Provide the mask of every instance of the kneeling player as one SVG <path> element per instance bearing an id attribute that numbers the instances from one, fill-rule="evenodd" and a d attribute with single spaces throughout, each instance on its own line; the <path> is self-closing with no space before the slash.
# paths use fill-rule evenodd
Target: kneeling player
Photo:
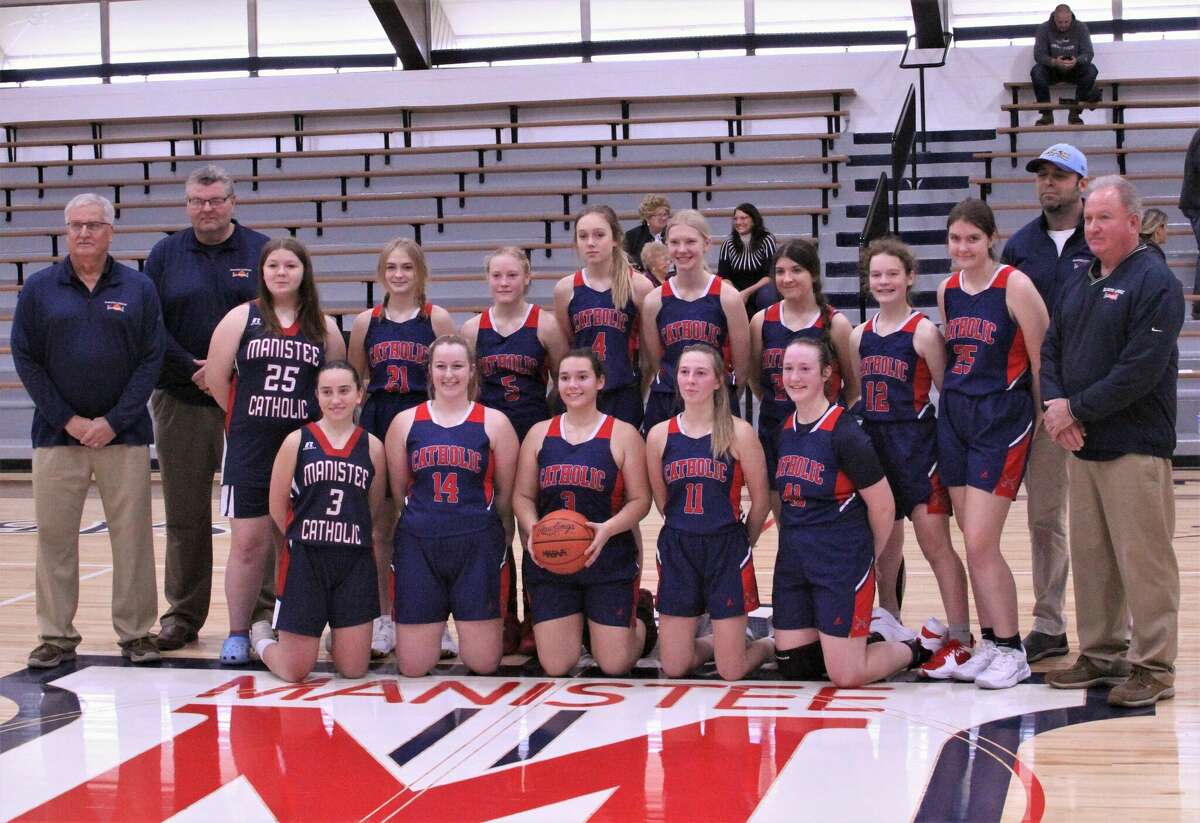
<path id="1" fill-rule="evenodd" d="M 287 540 L 280 566 L 275 624 L 280 639 L 259 638 L 255 650 L 270 670 L 282 679 L 297 683 L 309 675 L 317 659 L 320 637 L 327 623 L 332 628 L 334 664 L 344 677 L 362 677 L 369 663 L 372 625 L 376 608 L 377 575 L 372 552 L 372 514 L 378 510 L 386 491 L 386 473 L 383 443 L 354 424 L 354 412 L 362 397 L 361 377 L 346 361 L 325 363 L 317 377 L 317 401 L 323 417 L 287 436 L 275 460 L 270 485 L 270 515 Z"/>
<path id="2" fill-rule="evenodd" d="M 892 530 L 895 509 L 891 491 L 869 439 L 842 406 L 829 403 L 823 390 L 833 362 L 828 347 L 816 338 L 797 338 L 784 351 L 782 381 L 796 409 L 778 434 L 778 460 L 774 482 L 782 503 L 779 544 L 774 576 L 773 599 L 776 653 L 780 674 L 789 679 L 831 679 L 838 687 L 851 688 L 889 676 L 900 669 L 917 666 L 930 656 L 918 641 L 867 643 L 875 592 L 874 563 L 876 548 L 886 542 Z"/>
<path id="3" fill-rule="evenodd" d="M 647 464 L 655 501 L 665 520 L 658 540 L 660 636 L 660 660 L 666 676 L 681 677 L 714 657 L 719 675 L 728 680 L 740 680 L 770 657 L 773 646 L 767 637 L 747 643 L 748 613 L 759 606 L 752 551 L 769 512 L 769 493 L 762 447 L 751 425 L 732 416 L 723 360 L 716 350 L 704 344 L 686 347 L 681 353 L 673 376 L 684 410 L 651 428 L 647 440 Z M 695 638 L 697 620 L 708 612 L 714 629 L 711 637 Z M 740 516 L 742 482 L 749 488 L 751 504 L 745 524 Z"/>

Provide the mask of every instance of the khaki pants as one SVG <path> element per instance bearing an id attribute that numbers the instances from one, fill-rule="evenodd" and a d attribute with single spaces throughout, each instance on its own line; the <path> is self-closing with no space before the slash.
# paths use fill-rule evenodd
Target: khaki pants
<path id="1" fill-rule="evenodd" d="M 190 632 L 198 632 L 205 623 L 210 609 L 213 565 L 212 502 L 214 476 L 220 470 L 224 446 L 224 415 L 220 408 L 186 403 L 161 390 L 155 390 L 151 400 L 166 517 L 165 594 L 169 607 L 160 620 L 163 629 L 173 625 L 181 625 Z M 274 564 L 269 562 L 252 620 L 270 620 L 274 609 Z"/>
<path id="2" fill-rule="evenodd" d="M 113 560 L 112 589 L 112 619 L 119 641 L 125 643 L 148 635 L 154 622 L 157 602 L 151 514 L 149 450 L 147 446 L 110 445 L 99 449 L 71 446 L 34 448 L 33 455 L 33 493 L 38 529 L 36 575 L 36 608 L 40 640 L 69 650 L 75 648 L 81 639 L 72 622 L 78 606 L 79 582 L 78 540 L 83 507 L 94 476 L 109 529 Z"/>
<path id="3" fill-rule="evenodd" d="M 1035 600 L 1032 630 L 1051 635 L 1065 634 L 1067 629 L 1064 614 L 1066 589 L 1069 573 L 1069 555 L 1067 541 L 1068 451 L 1055 444 L 1043 427 L 1038 425 L 1032 442 L 1025 481 L 1027 496 L 1027 509 L 1032 561 L 1032 581 Z"/>
<path id="4" fill-rule="evenodd" d="M 1132 453 L 1111 461 L 1073 460 L 1070 471 L 1070 544 L 1078 631 L 1081 653 L 1102 669 L 1124 672 L 1130 664 L 1148 669 L 1163 683 L 1173 683 L 1178 643 L 1179 572 L 1172 542 L 1175 522 L 1174 497 L 1170 460 Z M 1131 639 L 1126 634 L 1129 620 L 1132 624 Z"/>

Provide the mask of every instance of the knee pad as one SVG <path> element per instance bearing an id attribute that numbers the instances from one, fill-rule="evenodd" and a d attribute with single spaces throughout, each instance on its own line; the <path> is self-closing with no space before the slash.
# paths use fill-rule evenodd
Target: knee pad
<path id="1" fill-rule="evenodd" d="M 806 645 L 788 650 L 777 650 L 776 657 L 779 672 L 786 680 L 828 680 L 820 640 Z"/>

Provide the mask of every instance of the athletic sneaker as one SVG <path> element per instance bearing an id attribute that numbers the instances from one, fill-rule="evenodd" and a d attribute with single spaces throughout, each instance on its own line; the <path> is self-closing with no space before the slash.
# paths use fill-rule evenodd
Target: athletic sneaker
<path id="1" fill-rule="evenodd" d="M 884 640 L 904 642 L 913 640 L 917 638 L 917 634 L 905 626 L 889 612 L 881 608 L 875 608 L 872 612 L 870 631 L 879 634 Z"/>
<path id="2" fill-rule="evenodd" d="M 443 636 L 441 640 L 441 647 L 440 658 L 445 659 L 452 658 L 458 656 L 458 646 L 447 625 L 444 630 Z"/>
<path id="3" fill-rule="evenodd" d="M 250 653 L 252 658 L 257 659 L 258 655 L 256 649 L 260 640 L 269 639 L 277 639 L 277 636 L 270 622 L 266 620 L 260 620 L 253 623 L 250 629 L 249 641 L 250 645 Z"/>
<path id="4" fill-rule="evenodd" d="M 644 622 L 646 630 L 643 647 L 638 659 L 647 657 L 651 654 L 657 642 L 658 630 L 654 615 L 654 594 L 645 588 L 639 588 L 636 604 L 636 616 Z"/>
<path id="5" fill-rule="evenodd" d="M 333 639 L 332 630 L 325 632 L 323 642 L 324 648 L 327 653 L 332 654 L 333 646 Z"/>
<path id="6" fill-rule="evenodd" d="M 978 687 L 986 689 L 1006 689 L 1014 686 L 1029 677 L 1031 673 L 1024 650 L 1005 646 L 996 646 L 994 656 L 989 666 L 975 677 L 975 683 Z"/>
<path id="7" fill-rule="evenodd" d="M 972 659 L 972 649 L 964 645 L 959 640 L 950 639 L 925 663 L 918 670 L 920 676 L 938 680 L 944 680 L 951 679 L 959 668 Z"/>
<path id="8" fill-rule="evenodd" d="M 937 652 L 945 645 L 948 639 L 948 627 L 935 617 L 930 617 L 925 623 L 918 634 L 918 639 L 924 648 L 932 652 Z"/>
<path id="9" fill-rule="evenodd" d="M 951 674 L 952 679 L 963 682 L 972 682 L 989 667 L 996 654 L 997 648 L 994 642 L 983 638 L 971 649 L 971 658 L 958 666 Z"/>
<path id="10" fill-rule="evenodd" d="M 395 630 L 392 617 L 385 615 L 374 618 L 372 630 L 371 657 L 376 659 L 385 657 L 395 649 Z"/>

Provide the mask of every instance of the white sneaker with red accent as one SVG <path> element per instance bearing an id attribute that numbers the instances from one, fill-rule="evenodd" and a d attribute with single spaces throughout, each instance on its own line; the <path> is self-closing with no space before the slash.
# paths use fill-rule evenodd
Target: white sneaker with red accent
<path id="1" fill-rule="evenodd" d="M 884 640 L 906 642 L 916 639 L 917 634 L 903 625 L 899 620 L 886 610 L 881 608 L 874 608 L 872 614 L 870 632 L 879 634 Z"/>
<path id="2" fill-rule="evenodd" d="M 951 675 L 953 679 L 963 682 L 972 682 L 990 666 L 997 653 L 997 647 L 993 641 L 982 639 L 971 650 L 972 654 L 970 659 L 956 668 Z"/>
<path id="3" fill-rule="evenodd" d="M 925 623 L 918 634 L 918 638 L 922 646 L 930 652 L 938 652 L 946 643 L 948 639 L 948 627 L 935 617 L 930 617 Z"/>
<path id="4" fill-rule="evenodd" d="M 950 639 L 933 656 L 930 660 L 920 666 L 918 671 L 920 676 L 937 680 L 948 680 L 955 676 L 955 672 L 972 659 L 972 649 L 959 641 Z"/>

